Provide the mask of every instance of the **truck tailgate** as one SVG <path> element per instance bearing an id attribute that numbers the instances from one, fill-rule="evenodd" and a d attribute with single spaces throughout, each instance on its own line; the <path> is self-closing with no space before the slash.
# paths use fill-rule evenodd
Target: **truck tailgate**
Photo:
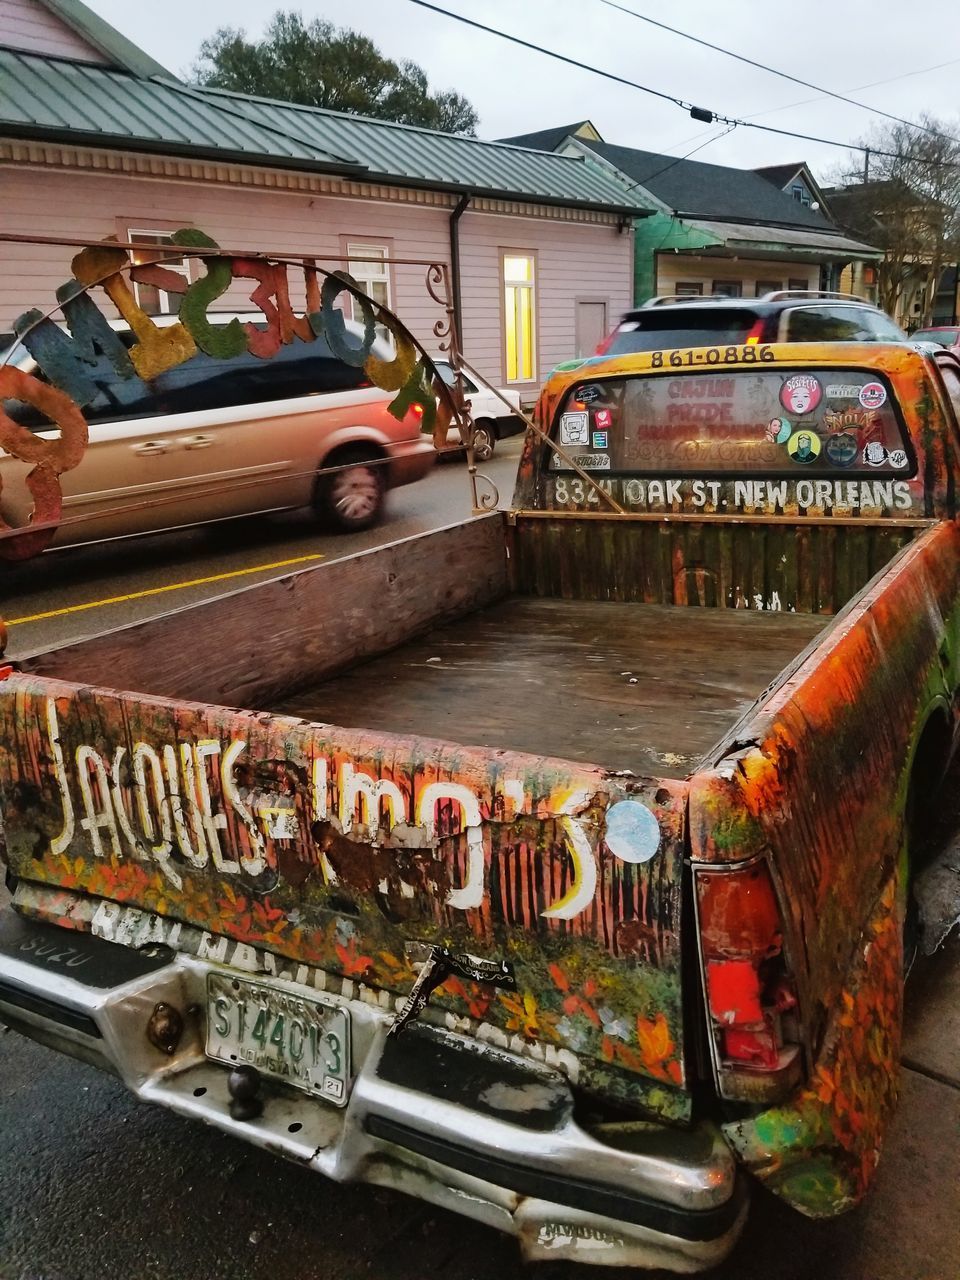
<path id="1" fill-rule="evenodd" d="M 0 786 L 9 864 L 21 881 L 19 904 L 78 927 L 117 931 L 118 906 L 147 925 L 129 935 L 214 955 L 229 964 L 276 973 L 288 958 L 288 974 L 367 1000 L 390 1013 L 410 989 L 426 942 L 510 965 L 516 991 L 450 978 L 426 1013 L 450 1027 L 559 1067 L 589 1091 L 680 1120 L 688 1116 L 680 987 L 681 888 L 686 784 L 677 780 L 637 777 L 541 756 L 457 746 L 432 739 L 334 727 L 281 716 L 127 694 L 13 674 L 0 683 Z M 83 901 L 44 891 L 43 885 L 93 896 Z"/>

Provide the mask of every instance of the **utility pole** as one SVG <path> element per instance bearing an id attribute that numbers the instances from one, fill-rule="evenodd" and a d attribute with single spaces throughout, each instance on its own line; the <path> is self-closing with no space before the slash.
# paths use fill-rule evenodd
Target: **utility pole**
<path id="1" fill-rule="evenodd" d="M 870 148 L 866 146 L 864 156 L 864 162 L 863 181 L 865 185 L 869 180 Z"/>

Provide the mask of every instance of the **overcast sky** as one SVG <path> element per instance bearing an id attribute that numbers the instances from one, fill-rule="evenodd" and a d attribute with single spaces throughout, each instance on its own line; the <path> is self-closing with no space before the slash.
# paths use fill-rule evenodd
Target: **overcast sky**
<path id="1" fill-rule="evenodd" d="M 433 88 L 457 88 L 480 112 L 479 136 L 490 139 L 590 118 L 606 141 L 680 156 L 709 141 L 694 158 L 744 167 L 808 160 L 819 178 L 829 175 L 846 153 L 825 146 L 741 127 L 720 138 L 721 126 L 706 126 L 689 118 L 679 107 L 475 30 L 401 0 L 311 0 L 274 5 L 270 0 L 165 0 L 162 5 L 131 4 L 129 0 L 87 0 L 93 9 L 173 72 L 186 73 L 203 38 L 221 26 L 243 27 L 251 38 L 259 35 L 276 7 L 299 9 L 307 18 L 319 16 L 365 33 L 394 59 L 409 58 L 422 64 Z M 806 0 L 801 4 L 771 0 L 689 0 L 669 6 L 646 0 L 617 0 L 628 7 L 782 71 L 913 121 L 922 111 L 953 122 L 960 137 L 960 4 L 955 0 L 928 0 L 918 8 L 901 0 Z M 436 0 L 437 4 L 575 59 L 732 117 L 842 141 L 856 140 L 885 122 L 872 112 L 849 106 L 655 28 L 594 0 Z"/>

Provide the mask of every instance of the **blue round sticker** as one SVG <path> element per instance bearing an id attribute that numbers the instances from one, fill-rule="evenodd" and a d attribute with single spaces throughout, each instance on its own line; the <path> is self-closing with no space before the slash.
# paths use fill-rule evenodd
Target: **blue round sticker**
<path id="1" fill-rule="evenodd" d="M 606 812 L 605 842 L 609 850 L 617 857 L 626 862 L 637 864 L 650 860 L 658 851 L 661 839 L 660 829 L 656 817 L 646 805 L 634 800 L 623 800 L 612 805 Z"/>

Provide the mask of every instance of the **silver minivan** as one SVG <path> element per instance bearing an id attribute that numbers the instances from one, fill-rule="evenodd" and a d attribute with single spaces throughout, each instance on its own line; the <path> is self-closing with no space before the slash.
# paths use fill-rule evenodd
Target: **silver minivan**
<path id="1" fill-rule="evenodd" d="M 96 371 L 100 394 L 83 410 L 89 424 L 89 445 L 78 467 L 62 474 L 63 521 L 52 544 L 59 547 L 157 531 L 262 512 L 310 506 L 329 524 L 346 532 L 367 528 L 380 518 L 386 489 L 421 479 L 437 458 L 431 439 L 420 431 L 420 417 L 411 409 L 400 421 L 387 411 L 394 394 L 373 387 L 362 370 L 339 361 L 321 335 L 308 344 L 297 338 L 269 360 L 247 353 L 223 360 L 202 353 L 149 381 L 113 379 L 106 361 Z M 0 513 L 11 526 L 24 525 L 34 501 L 22 482 L 30 467 L 0 450 Z M 55 434 L 48 421 L 32 406 L 10 399 L 2 404 L 8 416 L 39 434 Z M 45 380 L 32 356 L 19 344 L 0 359 Z M 348 321 L 347 331 L 358 343 L 363 330 Z M 131 341 L 128 330 L 114 323 L 123 341 Z M 235 317 L 223 315 L 209 320 L 224 323 Z M 385 346 L 374 354 L 391 359 Z"/>

